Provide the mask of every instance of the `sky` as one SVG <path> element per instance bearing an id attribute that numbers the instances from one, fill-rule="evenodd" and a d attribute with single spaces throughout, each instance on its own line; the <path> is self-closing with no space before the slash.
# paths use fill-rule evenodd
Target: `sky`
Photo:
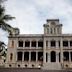
<path id="1" fill-rule="evenodd" d="M 20 30 L 20 34 L 43 34 L 43 24 L 45 24 L 47 19 L 59 19 L 61 24 L 63 24 L 63 33 L 72 33 L 72 0 L 7 0 L 5 3 L 6 13 L 11 15 L 17 18 L 13 20 L 8 22 L 11 26 L 16 27 L 18 27 Z M 6 31 L 5 33 L 4 31 L 0 29 L 0 36 L 1 36 L 0 40 L 5 42 L 6 43 L 8 42 L 8 38 L 7 40 L 8 35 Z"/>

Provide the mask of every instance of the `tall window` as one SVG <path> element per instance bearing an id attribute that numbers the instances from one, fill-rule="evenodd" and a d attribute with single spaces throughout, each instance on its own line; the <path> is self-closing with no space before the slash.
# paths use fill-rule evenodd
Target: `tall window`
<path id="1" fill-rule="evenodd" d="M 19 47 L 23 47 L 23 41 L 19 41 L 18 43 Z"/>
<path id="2" fill-rule="evenodd" d="M 47 33 L 49 33 L 49 28 L 47 28 Z"/>
<path id="3" fill-rule="evenodd" d="M 63 52 L 64 60 L 65 61 L 69 61 L 69 52 Z"/>
<path id="4" fill-rule="evenodd" d="M 70 46 L 72 46 L 72 41 L 70 41 Z"/>
<path id="5" fill-rule="evenodd" d="M 51 35 L 53 32 L 51 27 L 51 29 Z"/>
<path id="6" fill-rule="evenodd" d="M 12 39 L 11 46 L 13 49 L 14 47 L 14 41 Z"/>
<path id="7" fill-rule="evenodd" d="M 18 52 L 17 55 L 17 59 L 18 61 L 22 61 L 22 52 Z"/>
<path id="8" fill-rule="evenodd" d="M 38 47 L 43 47 L 43 41 L 38 41 Z"/>
<path id="9" fill-rule="evenodd" d="M 32 41 L 31 44 L 32 47 L 36 47 L 36 41 Z"/>
<path id="10" fill-rule="evenodd" d="M 52 51 L 51 54 L 51 62 L 56 62 L 56 52 Z"/>
<path id="11" fill-rule="evenodd" d="M 55 27 L 54 29 L 54 35 L 56 32 Z"/>
<path id="12" fill-rule="evenodd" d="M 30 41 L 25 41 L 25 47 L 30 47 Z"/>
<path id="13" fill-rule="evenodd" d="M 55 41 L 51 41 L 51 47 L 55 47 L 56 46 L 56 42 Z"/>
<path id="14" fill-rule="evenodd" d="M 14 59 L 13 58 L 13 54 L 11 52 L 10 54 L 10 60 Z"/>
<path id="15" fill-rule="evenodd" d="M 63 41 L 63 45 L 64 47 L 68 47 L 68 41 Z"/>

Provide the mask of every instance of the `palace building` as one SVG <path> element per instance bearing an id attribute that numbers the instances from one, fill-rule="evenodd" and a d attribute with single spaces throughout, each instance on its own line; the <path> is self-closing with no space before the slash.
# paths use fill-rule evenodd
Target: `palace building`
<path id="1" fill-rule="evenodd" d="M 49 70 L 55 69 L 59 70 L 64 69 L 72 68 L 72 34 L 62 34 L 62 24 L 60 24 L 59 19 L 48 19 L 46 23 L 46 24 L 43 25 L 44 29 L 44 33 L 42 34 L 21 34 L 10 36 L 9 37 L 8 42 L 7 57 L 5 66 L 7 67 L 26 68 L 36 68 L 47 69 L 51 69 Z"/>

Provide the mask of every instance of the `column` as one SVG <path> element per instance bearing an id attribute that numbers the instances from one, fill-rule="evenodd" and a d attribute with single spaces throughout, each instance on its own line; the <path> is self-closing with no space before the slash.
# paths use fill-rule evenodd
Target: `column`
<path id="1" fill-rule="evenodd" d="M 60 49 L 61 47 L 60 52 L 60 56 L 61 60 L 60 60 L 62 64 L 63 62 L 63 42 L 61 37 L 60 44 L 61 42 L 60 46 L 61 44 Z"/>
<path id="2" fill-rule="evenodd" d="M 49 51 L 48 53 L 48 61 L 50 64 L 51 60 L 51 56 Z"/>
<path id="3" fill-rule="evenodd" d="M 31 52 L 29 52 L 29 62 L 31 62 Z"/>
<path id="4" fill-rule="evenodd" d="M 17 58 L 19 57 L 17 55 L 18 51 L 16 54 L 16 61 L 18 61 Z"/>
<path id="5" fill-rule="evenodd" d="M 48 49 L 50 49 L 50 40 L 48 40 Z"/>
<path id="6" fill-rule="evenodd" d="M 43 48 L 43 63 L 46 63 L 46 41 L 44 37 L 43 45 L 44 43 Z"/>
<path id="7" fill-rule="evenodd" d="M 38 60 L 38 52 L 36 52 L 36 63 Z"/>
<path id="8" fill-rule="evenodd" d="M 22 61 L 24 61 L 24 51 L 22 54 Z"/>
<path id="9" fill-rule="evenodd" d="M 59 47 L 58 41 L 56 39 L 56 49 L 60 48 Z"/>
<path id="10" fill-rule="evenodd" d="M 31 40 L 30 42 L 30 50 L 31 48 Z"/>
<path id="11" fill-rule="evenodd" d="M 36 49 L 38 49 L 38 41 L 36 41 Z"/>
<path id="12" fill-rule="evenodd" d="M 71 54 L 69 50 L 69 62 L 71 62 Z"/>
<path id="13" fill-rule="evenodd" d="M 25 41 L 23 41 L 23 48 L 25 48 Z"/>
<path id="14" fill-rule="evenodd" d="M 68 47 L 70 50 L 70 41 L 68 39 Z"/>
<path id="15" fill-rule="evenodd" d="M 59 52 L 56 52 L 56 61 L 58 64 L 59 60 Z"/>

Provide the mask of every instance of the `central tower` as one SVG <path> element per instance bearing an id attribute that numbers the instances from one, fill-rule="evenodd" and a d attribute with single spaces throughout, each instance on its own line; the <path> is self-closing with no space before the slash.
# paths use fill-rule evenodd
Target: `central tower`
<path id="1" fill-rule="evenodd" d="M 53 35 L 62 34 L 62 24 L 59 24 L 59 19 L 48 19 L 46 24 L 44 24 L 44 34 L 48 35 L 46 34 L 50 35 Z"/>

